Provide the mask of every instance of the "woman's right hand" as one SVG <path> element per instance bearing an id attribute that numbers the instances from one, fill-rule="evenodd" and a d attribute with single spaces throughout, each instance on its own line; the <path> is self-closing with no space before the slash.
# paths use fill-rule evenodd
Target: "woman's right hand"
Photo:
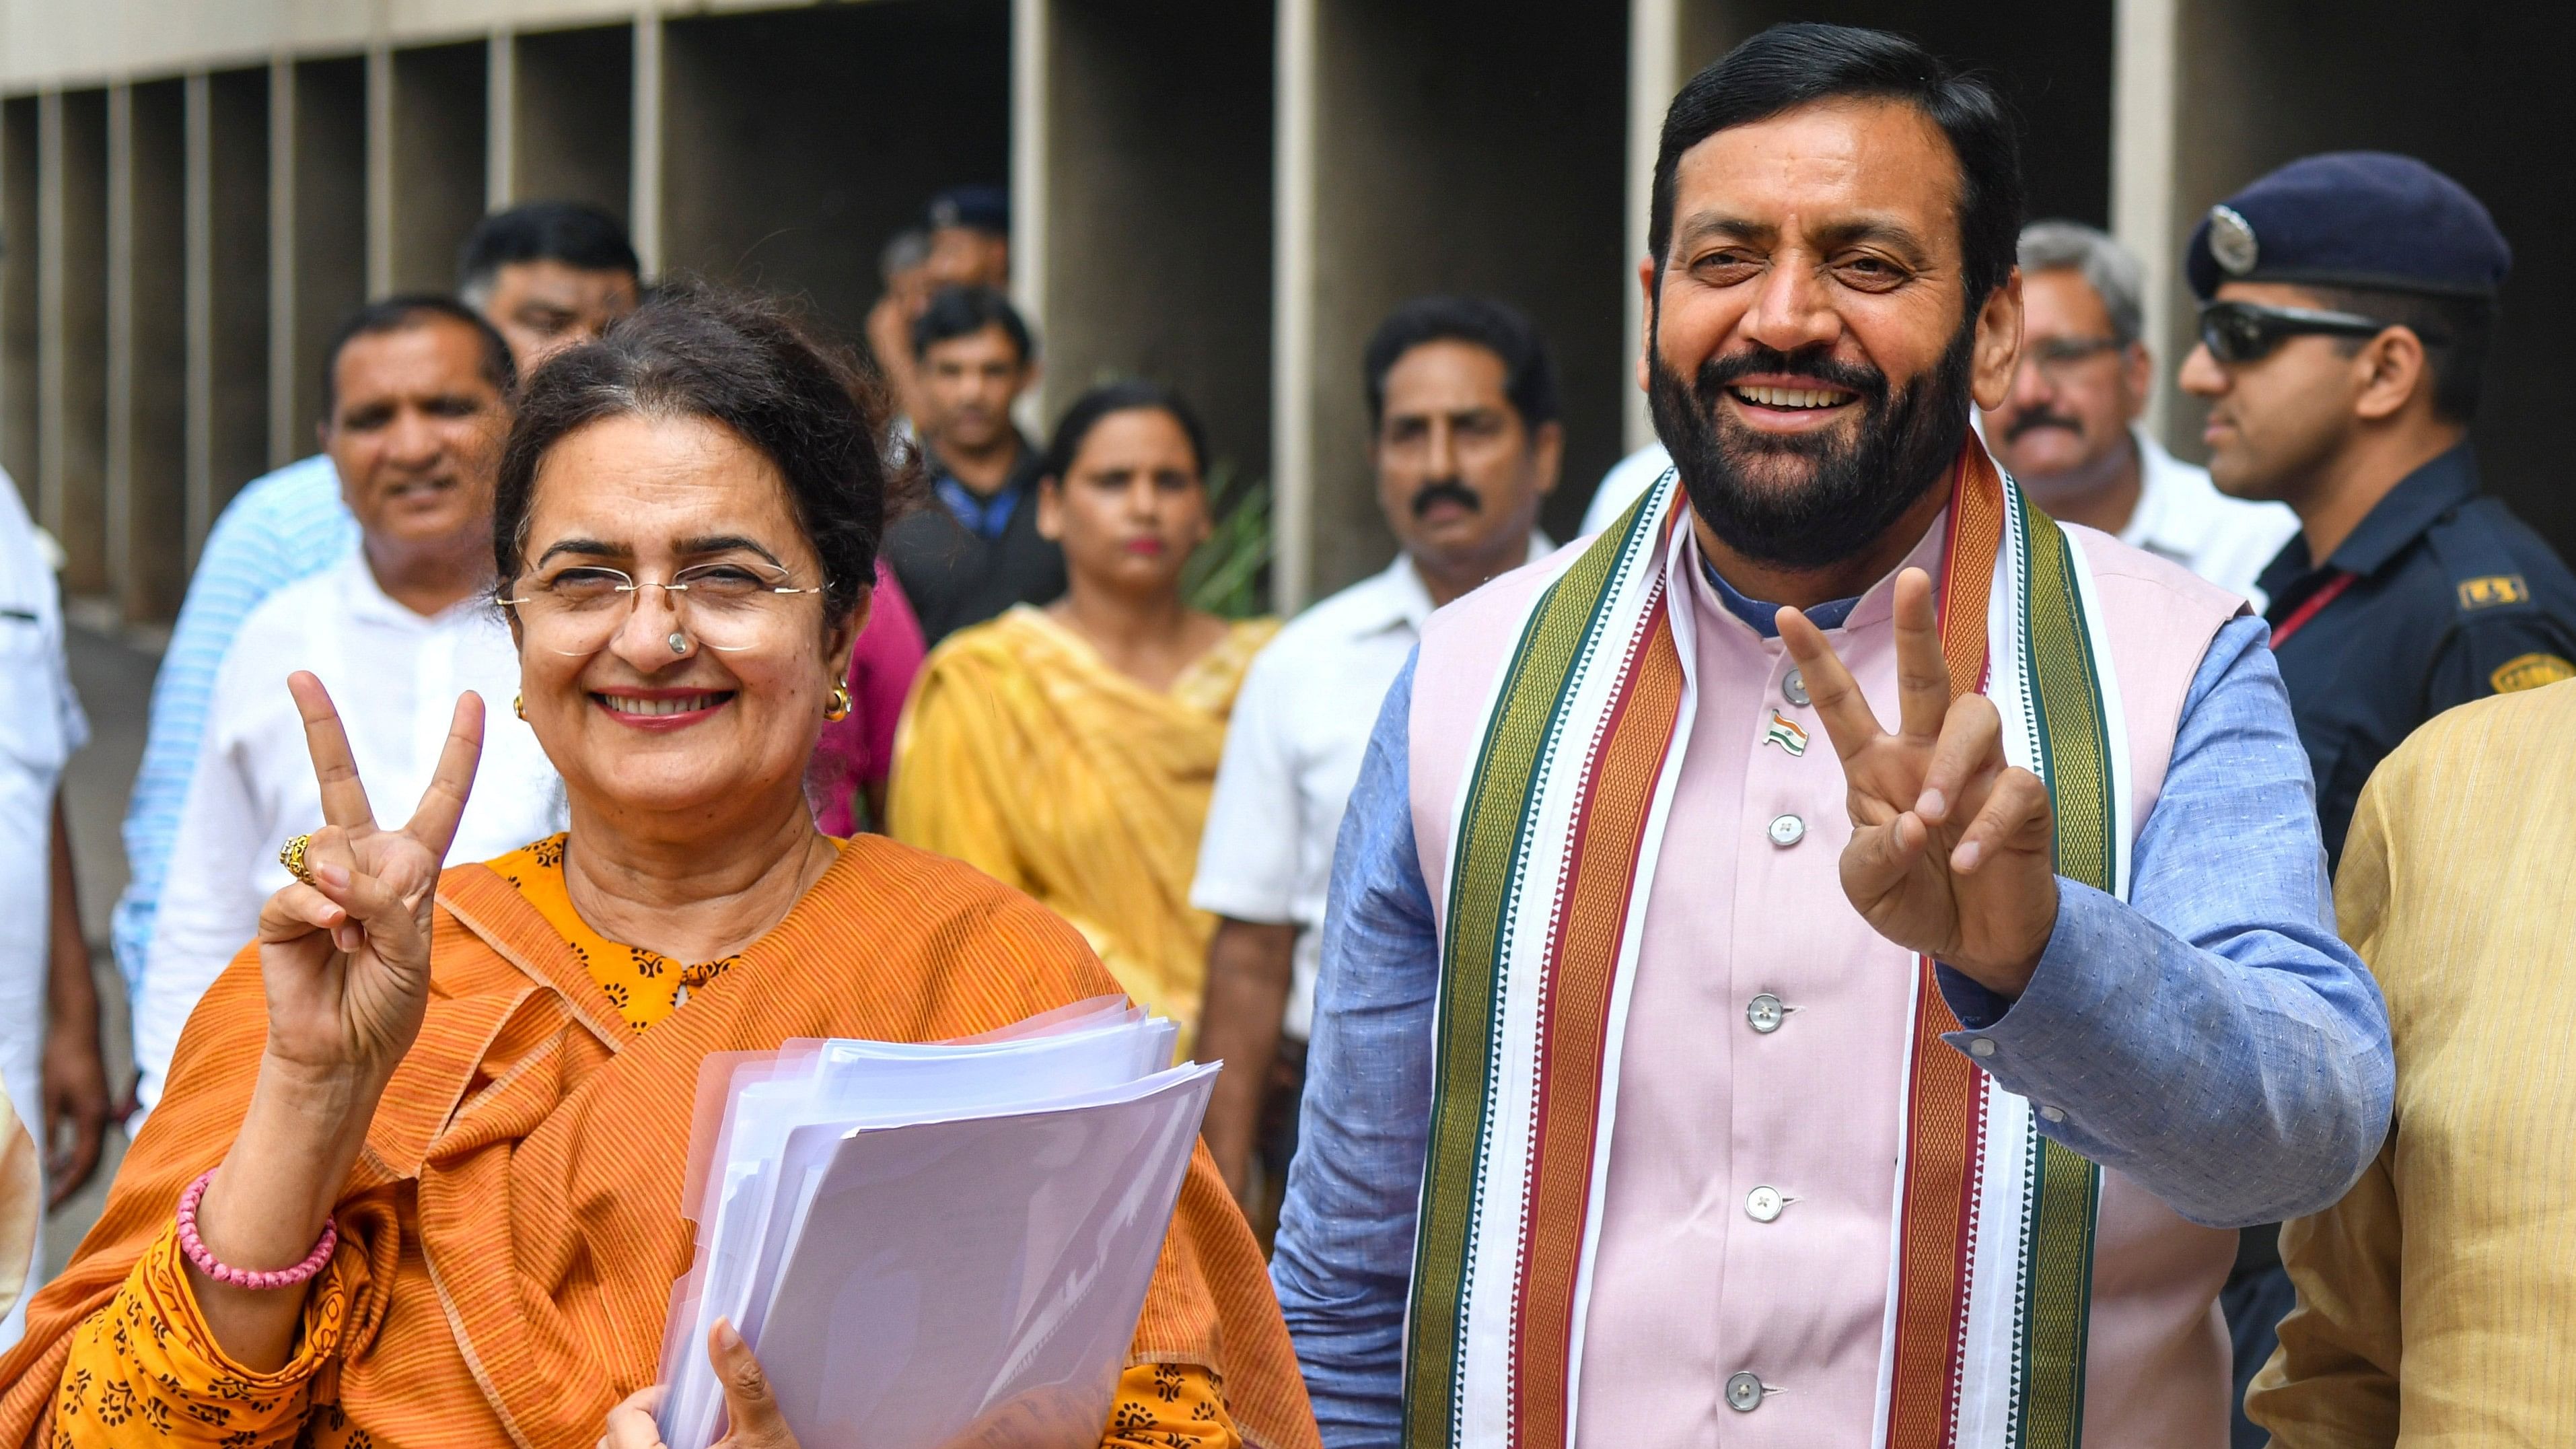
<path id="1" fill-rule="evenodd" d="M 269 1057 L 300 1073 L 382 1085 L 418 1033 L 429 992 L 432 898 L 443 861 L 470 791 L 481 749 L 484 704 L 470 691 L 459 698 L 450 731 L 432 779 L 411 818 L 397 831 L 377 827 L 337 711 L 317 676 L 297 671 L 288 682 L 304 724 L 327 825 L 312 834 L 304 857 L 314 883 L 293 882 L 273 895 L 261 911 L 258 940 L 269 1015 Z"/>
<path id="2" fill-rule="evenodd" d="M 709 1356 L 725 1397 L 729 1432 L 710 1449 L 798 1449 L 798 1440 L 786 1424 L 765 1375 L 750 1347 L 728 1321 L 720 1319 L 709 1337 Z M 657 1384 L 631 1395 L 611 1411 L 597 1449 L 664 1449 L 656 1419 L 667 1388 Z"/>

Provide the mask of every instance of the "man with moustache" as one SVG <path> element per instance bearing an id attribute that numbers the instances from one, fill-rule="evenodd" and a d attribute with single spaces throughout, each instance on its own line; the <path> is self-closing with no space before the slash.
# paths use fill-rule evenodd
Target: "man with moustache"
<path id="1" fill-rule="evenodd" d="M 1677 470 L 1595 540 L 1508 575 L 1434 617 L 1381 712 L 1335 857 L 1304 1116 L 1272 1271 L 1328 1444 L 2214 1444 L 2225 1437 L 2229 1359 L 2215 1300 L 2240 1226 L 2332 1201 L 2372 1157 L 2389 1121 L 2388 1026 L 2367 974 L 2333 933 L 2306 775 L 2260 624 L 2227 592 L 2094 530 L 2051 523 L 2002 476 L 1968 430 L 1970 406 L 2004 401 L 2020 333 L 2018 148 L 1994 92 L 1897 36 L 1796 24 L 1765 31 L 1689 81 L 1668 111 L 1654 181 L 1640 377 Z"/>
<path id="2" fill-rule="evenodd" d="M 2021 360 L 2002 406 L 1985 412 L 1983 434 L 1998 462 L 2053 519 L 2094 528 L 2176 563 L 2261 607 L 2255 577 L 2298 527 L 2297 516 L 2278 504 L 2241 502 L 2218 493 L 2206 472 L 2175 459 L 2140 425 L 2153 388 L 2154 362 L 2143 340 L 2142 274 L 2138 262 L 2108 234 L 2072 221 L 2042 221 L 2024 228 L 2018 244 L 2024 312 Z"/>
<path id="3" fill-rule="evenodd" d="M 459 692 L 473 688 L 492 706 L 475 787 L 449 858 L 485 860 L 564 828 L 561 785 L 531 731 L 497 709 L 517 696 L 518 655 L 492 601 L 491 506 L 516 372 L 503 336 L 479 314 L 441 296 L 403 296 L 368 305 L 345 323 L 326 355 L 320 440 L 361 536 L 357 550 L 340 563 L 272 594 L 246 617 L 212 686 L 198 759 L 178 818 L 155 931 L 133 1006 L 139 1103 L 154 1107 L 182 1029 L 206 988 L 255 934 L 262 903 L 292 878 L 278 844 L 323 826 L 320 796 L 287 675 L 309 669 L 329 687 L 364 777 L 391 798 L 416 799 L 435 770 Z"/>
<path id="4" fill-rule="evenodd" d="M 316 453 L 250 481 L 226 504 L 206 539 L 154 682 L 147 745 L 121 831 L 130 877 L 112 918 L 113 949 L 130 994 L 139 992 L 173 837 L 199 754 L 210 692 L 234 636 L 249 612 L 278 590 L 349 559 L 360 534 L 327 453 Z M 515 369 L 522 376 L 555 351 L 592 337 L 637 305 L 640 264 L 622 227 L 606 214 L 579 204 L 535 201 L 498 211 L 480 220 L 459 251 L 458 292 L 509 340 Z"/>
<path id="5" fill-rule="evenodd" d="M 1408 301 L 1382 321 L 1362 357 L 1379 501 L 1400 553 L 1385 570 L 1318 603 L 1288 624 L 1253 663 L 1235 703 L 1191 893 L 1193 906 L 1217 914 L 1197 1054 L 1225 1064 L 1201 1131 L 1218 1166 L 1258 1224 L 1273 1210 L 1295 1148 L 1296 1122 L 1333 847 L 1377 708 L 1433 611 L 1553 548 L 1535 527 L 1540 506 L 1559 481 L 1562 439 L 1555 368 L 1543 338 L 1520 310 L 1488 298 L 1435 296 Z"/>

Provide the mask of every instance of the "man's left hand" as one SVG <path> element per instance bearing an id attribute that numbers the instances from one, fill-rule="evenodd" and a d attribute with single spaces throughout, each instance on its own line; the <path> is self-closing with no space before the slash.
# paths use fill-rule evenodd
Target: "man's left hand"
<path id="1" fill-rule="evenodd" d="M 57 1021 L 48 1032 L 40 1064 L 48 1211 L 59 1205 L 87 1184 L 99 1162 L 110 1111 L 110 1096 L 95 1023 Z"/>
<path id="2" fill-rule="evenodd" d="M 1907 568 L 1895 584 L 1895 633 L 1899 679 L 1900 728 L 1888 734 L 1821 630 L 1794 608 L 1779 611 L 1778 628 L 1845 770 L 1853 834 L 1839 862 L 1845 894 L 1873 928 L 1890 941 L 1940 961 L 2008 999 L 2023 992 L 2054 929 L 2058 905 L 2050 799 L 2038 776 L 2006 762 L 1996 706 L 1981 694 L 1952 695 L 1928 574 Z"/>

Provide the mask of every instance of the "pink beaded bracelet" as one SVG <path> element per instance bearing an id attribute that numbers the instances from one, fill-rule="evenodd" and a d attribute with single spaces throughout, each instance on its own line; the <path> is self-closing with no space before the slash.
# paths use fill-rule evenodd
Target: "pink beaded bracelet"
<path id="1" fill-rule="evenodd" d="M 183 1193 L 177 1212 L 177 1234 L 180 1247 L 189 1262 L 214 1281 L 247 1290 L 271 1290 L 299 1286 L 316 1276 L 331 1259 L 339 1240 L 336 1223 L 327 1219 L 318 1243 L 302 1262 L 284 1270 L 258 1271 L 239 1269 L 220 1262 L 205 1246 L 196 1229 L 197 1210 L 216 1169 L 210 1169 L 195 1179 Z"/>

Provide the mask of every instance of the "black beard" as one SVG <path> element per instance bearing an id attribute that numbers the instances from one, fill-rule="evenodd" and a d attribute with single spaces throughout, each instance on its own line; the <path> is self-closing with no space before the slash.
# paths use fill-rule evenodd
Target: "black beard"
<path id="1" fill-rule="evenodd" d="M 1821 346 L 1785 353 L 1761 346 L 1706 361 L 1691 386 L 1664 365 L 1658 348 L 1652 354 L 1649 392 L 1652 416 L 1695 512 L 1728 547 L 1749 560 L 1792 571 L 1816 571 L 1859 555 L 1949 474 L 1966 435 L 1974 318 L 1968 320 L 1930 372 L 1892 396 L 1885 375 L 1874 367 L 1840 361 Z M 1721 396 L 1731 380 L 1760 372 L 1810 377 L 1857 392 L 1863 412 L 1854 440 L 1846 444 L 1827 434 L 1759 435 L 1722 416 Z M 1805 459 L 1805 480 L 1783 483 L 1778 475 Z"/>

